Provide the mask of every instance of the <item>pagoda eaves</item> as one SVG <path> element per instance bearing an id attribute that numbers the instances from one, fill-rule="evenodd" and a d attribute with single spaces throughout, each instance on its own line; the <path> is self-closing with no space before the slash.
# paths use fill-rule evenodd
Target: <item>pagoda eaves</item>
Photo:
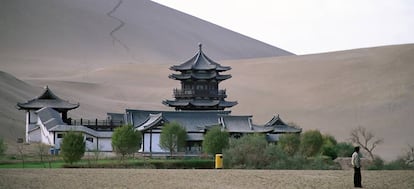
<path id="1" fill-rule="evenodd" d="M 231 78 L 231 75 L 223 75 L 219 73 L 232 69 L 230 67 L 221 65 L 215 62 L 206 56 L 202 50 L 202 46 L 200 43 L 199 47 L 199 51 L 189 60 L 182 64 L 170 67 L 170 69 L 181 73 L 178 74 L 171 74 L 169 78 L 181 81 L 181 89 L 174 89 L 173 94 L 176 100 L 164 100 L 163 103 L 168 106 L 177 108 L 175 110 L 223 110 L 226 108 L 230 108 L 238 103 L 235 101 L 225 101 L 226 96 L 227 98 L 226 90 L 219 90 L 219 83 L 227 79 Z"/>
<path id="2" fill-rule="evenodd" d="M 20 109 L 32 110 L 36 110 L 40 109 L 44 107 L 50 107 L 59 111 L 66 111 L 74 109 L 79 107 L 79 102 L 78 104 L 74 104 L 67 101 L 63 100 L 57 96 L 46 86 L 42 94 L 36 98 L 35 98 L 24 103 L 17 103 L 17 107 Z"/>

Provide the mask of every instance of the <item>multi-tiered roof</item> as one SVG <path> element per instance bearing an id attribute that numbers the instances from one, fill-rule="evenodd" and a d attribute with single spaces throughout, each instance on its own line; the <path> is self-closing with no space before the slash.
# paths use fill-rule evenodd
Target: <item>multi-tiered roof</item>
<path id="1" fill-rule="evenodd" d="M 223 110 L 226 108 L 230 108 L 238 103 L 235 101 L 225 101 L 226 96 L 226 90 L 219 89 L 219 83 L 227 79 L 231 78 L 231 75 L 222 75 L 221 73 L 232 69 L 228 66 L 223 66 L 215 62 L 205 55 L 202 50 L 202 46 L 200 43 L 198 53 L 189 60 L 179 65 L 173 65 L 170 69 L 181 73 L 176 74 L 171 74 L 169 78 L 181 81 L 181 88 L 173 90 L 175 100 L 167 100 L 163 101 L 164 104 L 177 109 L 175 110 Z"/>

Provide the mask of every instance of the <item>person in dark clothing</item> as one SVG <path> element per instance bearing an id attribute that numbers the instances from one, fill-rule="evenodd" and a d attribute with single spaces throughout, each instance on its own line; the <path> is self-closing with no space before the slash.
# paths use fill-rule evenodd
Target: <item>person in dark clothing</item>
<path id="1" fill-rule="evenodd" d="M 352 155 L 351 163 L 354 169 L 354 187 L 357 187 L 362 188 L 361 180 L 362 182 L 361 175 L 361 167 L 360 152 L 359 154 L 360 147 L 358 146 L 354 148 L 354 153 Z"/>

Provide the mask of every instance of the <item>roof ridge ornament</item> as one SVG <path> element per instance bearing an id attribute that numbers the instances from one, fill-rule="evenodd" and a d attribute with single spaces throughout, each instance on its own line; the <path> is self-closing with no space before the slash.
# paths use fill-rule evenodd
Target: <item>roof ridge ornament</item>
<path id="1" fill-rule="evenodd" d="M 202 50 L 202 43 L 198 43 L 200 53 Z"/>

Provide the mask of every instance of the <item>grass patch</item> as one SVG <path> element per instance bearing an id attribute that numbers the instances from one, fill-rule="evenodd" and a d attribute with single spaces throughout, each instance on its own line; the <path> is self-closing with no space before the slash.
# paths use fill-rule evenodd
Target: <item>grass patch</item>
<path id="1" fill-rule="evenodd" d="M 179 160 L 163 159 L 132 159 L 120 162 L 122 161 L 117 160 L 103 161 L 99 161 L 95 163 L 89 163 L 84 161 L 79 163 L 73 164 L 72 165 L 68 164 L 63 165 L 63 167 L 68 168 L 141 168 L 164 169 L 210 169 L 214 168 L 214 160 L 196 159 Z"/>
<path id="2" fill-rule="evenodd" d="M 23 164 L 20 162 L 4 162 L 0 163 L 0 168 L 61 168 L 63 167 L 64 163 L 63 161 L 54 161 L 56 162 L 51 162 L 50 167 L 48 162 L 25 162 L 23 167 Z"/>

